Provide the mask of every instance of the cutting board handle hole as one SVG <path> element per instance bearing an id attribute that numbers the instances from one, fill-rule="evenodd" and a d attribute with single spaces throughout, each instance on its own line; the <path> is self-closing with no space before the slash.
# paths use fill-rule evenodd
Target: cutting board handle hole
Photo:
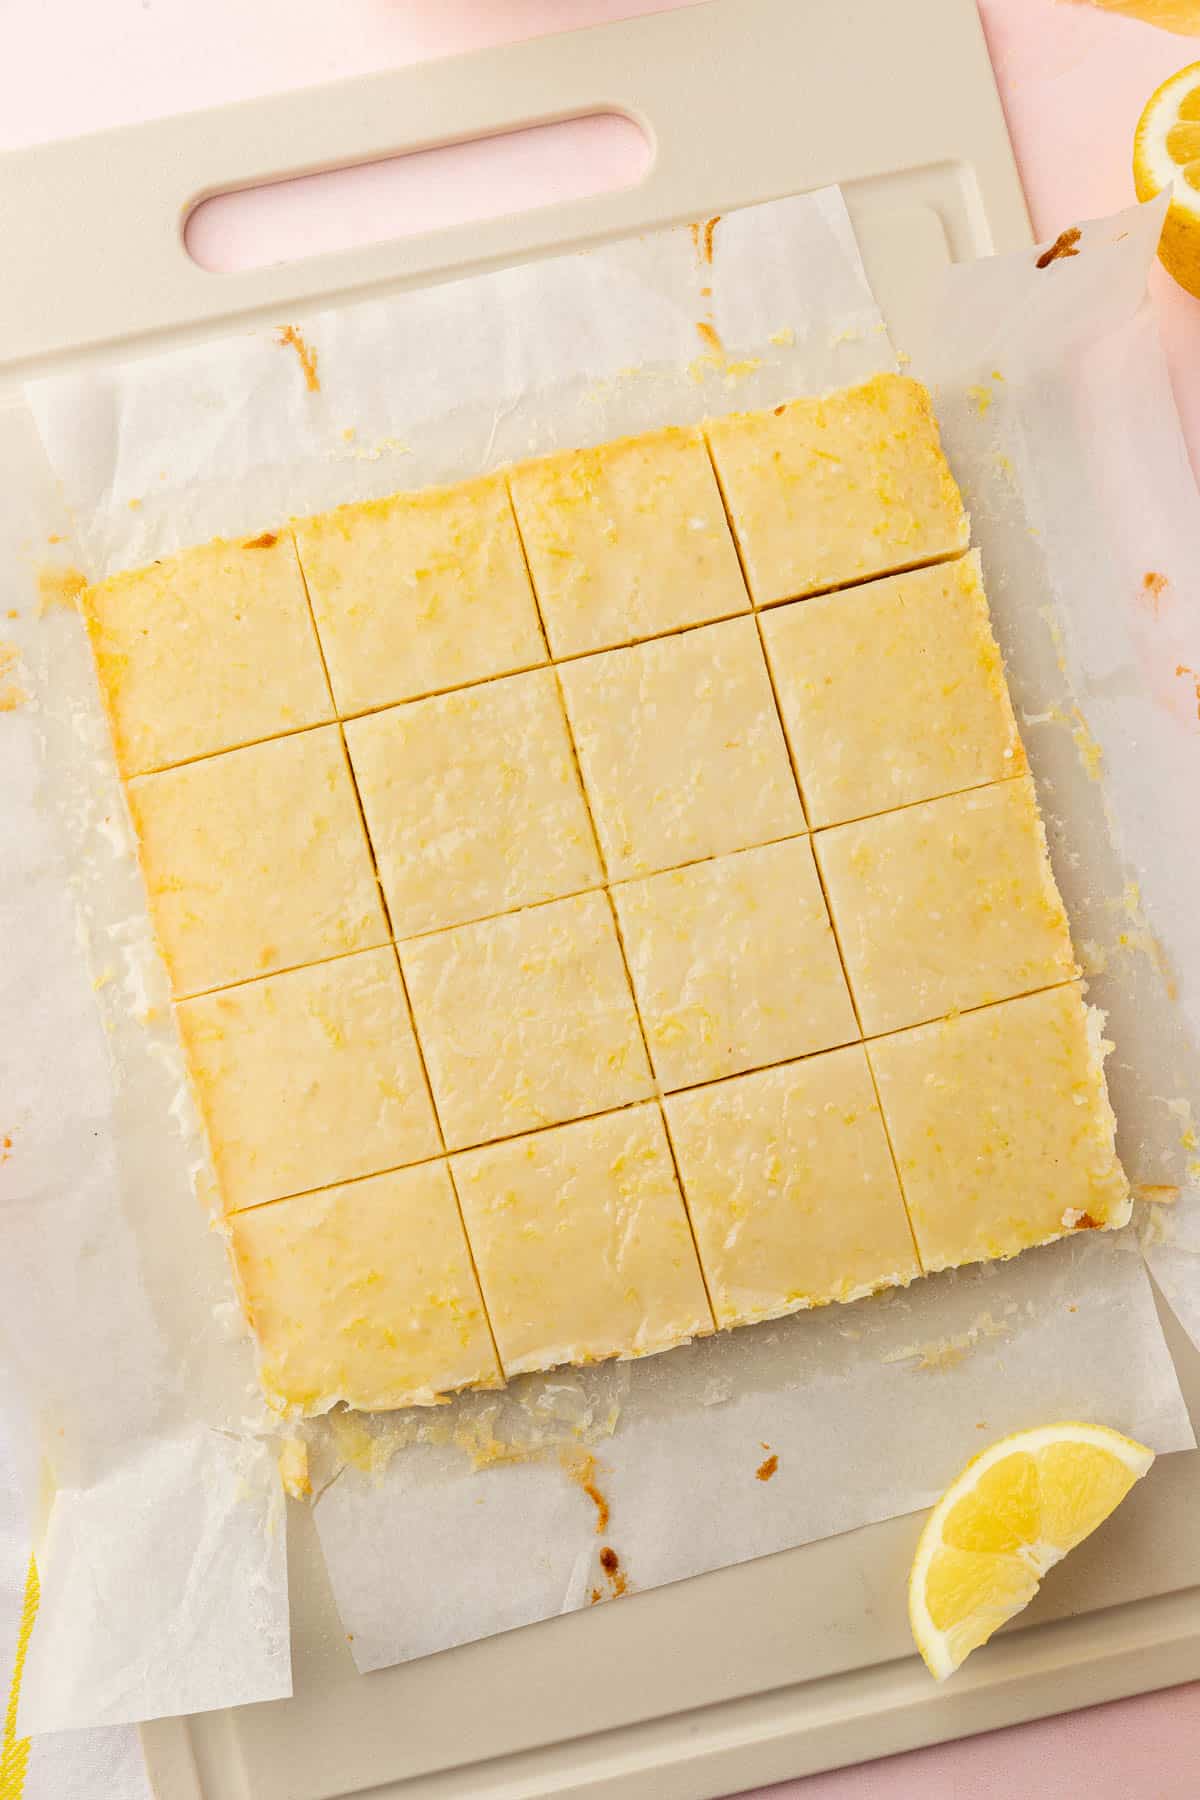
<path id="1" fill-rule="evenodd" d="M 193 261 L 210 273 L 234 273 L 419 235 L 634 186 L 645 176 L 654 156 L 642 126 L 625 113 L 599 112 L 207 196 L 194 207 L 184 224 L 184 242 Z"/>

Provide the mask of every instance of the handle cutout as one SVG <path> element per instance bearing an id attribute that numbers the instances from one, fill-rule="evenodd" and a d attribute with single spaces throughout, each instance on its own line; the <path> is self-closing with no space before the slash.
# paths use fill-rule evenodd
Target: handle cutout
<path id="1" fill-rule="evenodd" d="M 210 273 L 235 273 L 404 238 L 638 185 L 653 161 L 652 146 L 638 122 L 623 113 L 601 112 L 216 194 L 201 201 L 185 220 L 184 243 L 193 261 Z"/>

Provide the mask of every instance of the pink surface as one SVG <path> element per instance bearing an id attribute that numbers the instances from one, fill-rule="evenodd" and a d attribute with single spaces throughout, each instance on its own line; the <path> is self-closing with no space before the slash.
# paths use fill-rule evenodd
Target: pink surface
<path id="1" fill-rule="evenodd" d="M 460 49 L 643 12 L 669 10 L 675 0 L 353 0 L 148 0 L 43 0 L 37 7 L 10 5 L 0 17 L 0 149 L 413 61 Z M 979 0 L 1037 233 L 1048 238 L 1073 220 L 1114 210 L 1133 198 L 1128 159 L 1133 130 L 1146 97 L 1169 73 L 1200 56 L 1197 43 L 1057 0 Z M 1195 1800 L 1200 1764 L 1200 1683 L 1175 1690 L 771 1789 L 771 1796 L 819 1800 L 1008 1800 L 1035 1793 L 1103 1800 Z M 597 120 L 552 145 L 556 167 L 545 167 L 546 145 L 531 134 L 505 142 L 494 162 L 485 148 L 401 162 L 326 186 L 315 196 L 322 244 L 345 243 L 348 223 L 420 230 L 432 220 L 505 206 L 514 178 L 531 205 L 594 185 L 615 186 L 636 177 L 638 148 L 626 131 Z M 214 267 L 240 264 L 257 229 L 270 230 L 274 245 L 291 243 L 305 196 L 292 183 L 220 218 L 196 218 L 192 251 Z M 1194 466 L 1200 471 L 1200 307 L 1159 272 L 1155 293 Z"/>

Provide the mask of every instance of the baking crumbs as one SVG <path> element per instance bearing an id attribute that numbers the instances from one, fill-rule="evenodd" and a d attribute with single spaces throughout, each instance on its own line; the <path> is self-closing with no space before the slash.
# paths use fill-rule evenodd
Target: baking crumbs
<path id="1" fill-rule="evenodd" d="M 598 1485 L 596 1457 L 590 1453 L 581 1455 L 576 1452 L 564 1451 L 559 1458 L 567 1476 L 577 1484 L 596 1509 L 595 1533 L 602 1536 L 608 1528 L 611 1515 L 609 1502 Z"/>
<path id="2" fill-rule="evenodd" d="M 1194 669 L 1187 665 L 1178 664 L 1175 670 L 1176 677 L 1189 677 L 1193 685 L 1196 702 L 1197 717 L 1200 721 L 1200 677 Z"/>
<path id="3" fill-rule="evenodd" d="M 71 565 L 52 564 L 39 567 L 36 577 L 38 596 L 38 616 L 43 617 L 56 608 L 74 609 L 80 594 L 88 586 L 87 577 L 77 568 Z"/>
<path id="4" fill-rule="evenodd" d="M 19 660 L 19 653 L 14 645 L 0 643 L 0 713 L 15 711 L 28 700 L 28 696 L 25 691 L 12 677 Z"/>
<path id="5" fill-rule="evenodd" d="M 1042 270 L 1059 260 L 1080 254 L 1078 247 L 1081 237 L 1080 227 L 1071 227 L 1059 234 L 1054 241 L 1036 260 L 1036 268 Z"/>
<path id="6" fill-rule="evenodd" d="M 600 1552 L 599 1558 L 601 1567 L 606 1577 L 612 1597 L 620 1597 L 628 1592 L 628 1581 L 620 1565 L 620 1560 L 616 1551 L 609 1546 L 605 1546 Z"/>
<path id="7" fill-rule="evenodd" d="M 297 354 L 304 376 L 306 388 L 311 392 L 319 391 L 321 386 L 318 371 L 318 352 L 308 344 L 299 329 L 291 324 L 279 328 L 277 340 L 279 344 L 293 348 Z"/>

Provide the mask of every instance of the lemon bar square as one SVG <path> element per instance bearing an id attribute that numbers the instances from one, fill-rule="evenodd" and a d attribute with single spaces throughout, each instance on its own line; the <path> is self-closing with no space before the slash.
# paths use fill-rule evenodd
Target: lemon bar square
<path id="1" fill-rule="evenodd" d="M 669 1097 L 664 1103 L 681 1178 L 717 1323 L 721 1328 L 751 1323 L 831 1301 L 850 1301 L 883 1287 L 906 1284 L 921 1273 L 864 1050 L 855 1045 Z"/>
<path id="2" fill-rule="evenodd" d="M 389 934 L 338 728 L 323 727 L 133 779 L 127 787 L 154 924 L 176 997 L 387 942 Z"/>
<path id="3" fill-rule="evenodd" d="M 709 422 L 706 431 L 755 605 L 763 607 L 956 554 L 968 548 L 968 518 L 944 455 L 927 390 L 911 378 L 885 373 L 822 398 L 801 398 L 764 412 L 737 414 Z"/>
<path id="4" fill-rule="evenodd" d="M 226 1209 L 231 1211 L 432 1157 L 441 1148 L 394 952 L 389 946 L 278 974 L 179 1002 L 177 1014 Z"/>
<path id="5" fill-rule="evenodd" d="M 335 696 L 341 713 L 351 713 L 484 679 L 546 661 L 546 650 L 504 478 L 492 475 L 459 485 L 348 505 L 296 523 L 296 542 Z"/>
<path id="6" fill-rule="evenodd" d="M 454 1179 L 505 1375 L 662 1351 L 714 1328 L 659 1109 L 646 1104 L 454 1156 Z"/>
<path id="7" fill-rule="evenodd" d="M 1114 1147 L 1115 1123 L 1104 1082 L 1100 1014 L 1085 1006 L 1076 984 L 1069 984 L 873 1041 L 868 1049 L 922 1262 L 928 1271 L 1014 1254 L 1079 1228 L 1121 1226 L 1130 1216 L 1129 1190 Z"/>
<path id="8" fill-rule="evenodd" d="M 438 1113 L 449 1149 L 461 1148 L 622 1105 L 651 1092 L 650 1073 L 608 900 L 603 893 L 589 893 L 412 940 L 399 950 Z"/>
<path id="9" fill-rule="evenodd" d="M 270 1402 L 280 1411 L 309 1415 L 323 1413 L 339 1402 L 367 1411 L 431 1404 L 466 1386 L 498 1387 L 502 1381 L 448 1170 L 440 1160 L 283 1200 L 234 1215 L 228 1226 L 235 1268 L 246 1314 L 259 1346 L 261 1384 Z"/>
<path id="10" fill-rule="evenodd" d="M 813 840 L 864 1034 L 882 1033 L 1068 980 L 1077 975 L 1066 912 L 1054 881 L 1032 779 L 1024 776 L 819 832 Z"/>
<path id="11" fill-rule="evenodd" d="M 333 716 L 333 707 L 291 534 L 266 533 L 242 542 L 218 540 L 114 576 L 85 590 L 81 598 L 120 770 L 127 777 L 326 721 Z"/>
<path id="12" fill-rule="evenodd" d="M 634 987 L 655 1072 L 664 1089 L 681 1088 L 857 1039 L 857 1025 L 807 836 L 752 849 L 616 886 L 612 891 Z"/>
<path id="13" fill-rule="evenodd" d="M 992 633 L 976 551 L 963 558 L 771 610 L 761 618 L 764 642 L 812 828 L 843 822 L 1022 773 L 1027 766 L 997 644 Z"/>
<path id="14" fill-rule="evenodd" d="M 563 665 L 561 673 L 568 714 L 610 879 L 637 876 L 804 831 L 805 821 L 754 620 L 747 618 L 727 621 Z"/>
<path id="15" fill-rule="evenodd" d="M 408 936 L 576 891 L 601 881 L 600 864 L 553 670 L 541 669 L 397 707 L 346 724 L 346 738 L 396 935 Z"/>
<path id="16" fill-rule="evenodd" d="M 671 428 L 586 449 L 561 453 L 517 466 L 509 476 L 513 501 L 551 649 L 557 658 L 631 642 L 747 610 L 750 603 L 703 436 L 697 429 Z"/>

